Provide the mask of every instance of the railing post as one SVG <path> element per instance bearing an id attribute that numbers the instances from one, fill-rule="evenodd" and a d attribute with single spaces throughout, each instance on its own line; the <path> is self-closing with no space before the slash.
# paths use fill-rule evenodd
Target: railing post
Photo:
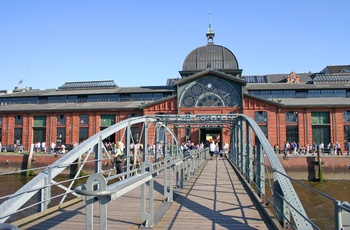
<path id="1" fill-rule="evenodd" d="M 252 182 L 254 177 L 253 176 L 253 170 L 252 151 L 252 131 L 248 123 L 246 123 L 246 177 L 247 181 Z"/>
<path id="2" fill-rule="evenodd" d="M 144 135 L 143 151 L 142 162 L 145 162 L 146 160 L 146 155 L 147 157 L 149 153 L 148 152 L 148 125 L 147 121 L 144 121 L 144 130 L 143 137 Z"/>
<path id="3" fill-rule="evenodd" d="M 244 133 L 243 128 L 243 120 L 244 119 L 240 118 L 238 124 L 239 122 L 239 146 L 238 144 L 239 148 L 239 169 L 242 174 L 244 174 L 244 170 L 243 169 L 244 165 L 243 146 L 244 146 L 243 139 L 244 139 L 243 136 L 244 136 L 243 133 Z"/>
<path id="4" fill-rule="evenodd" d="M 177 165 L 176 166 L 176 182 L 177 188 L 181 188 L 181 189 L 183 188 L 184 174 L 184 169 L 185 163 L 183 159 L 183 155 L 180 155 L 181 163 Z M 179 169 L 180 167 L 180 171 Z"/>
<path id="5" fill-rule="evenodd" d="M 43 180 L 42 187 L 43 188 L 39 190 L 39 195 L 38 213 L 47 209 L 51 199 L 51 166 L 49 165 L 47 169 L 47 175 Z"/>
<path id="6" fill-rule="evenodd" d="M 141 186 L 141 216 L 142 226 L 145 227 L 153 227 L 154 225 L 154 179 L 152 179 L 148 182 L 149 188 L 149 202 L 148 207 L 149 209 L 147 213 L 146 206 L 146 185 L 144 182 Z M 147 161 L 142 164 L 142 170 L 141 168 L 142 173 L 146 171 L 147 168 L 151 174 L 153 171 L 153 166 L 151 162 Z"/>
<path id="7" fill-rule="evenodd" d="M 190 163 L 188 158 L 185 159 L 186 164 L 185 167 L 187 171 L 187 180 L 190 180 L 191 176 L 191 168 L 190 170 L 191 166 L 190 168 Z"/>
<path id="8" fill-rule="evenodd" d="M 162 147 L 163 154 L 163 158 L 166 156 L 168 148 L 168 139 L 167 141 L 168 129 L 166 128 L 164 128 L 164 138 L 163 136 L 164 143 Z"/>
<path id="9" fill-rule="evenodd" d="M 159 124 L 160 124 L 159 122 L 155 122 L 155 139 L 154 148 L 155 146 L 154 153 L 154 161 L 155 163 L 158 162 L 158 151 L 159 145 L 158 147 L 159 141 L 159 128 L 160 130 Z"/>
<path id="10" fill-rule="evenodd" d="M 337 199 L 334 203 L 334 209 L 335 225 L 335 229 L 338 230 L 342 229 L 343 228 L 342 223 L 342 209 L 339 207 L 341 206 L 341 202 L 338 200 Z"/>
<path id="11" fill-rule="evenodd" d="M 172 164 L 171 166 L 172 157 L 168 155 L 164 158 L 164 169 L 163 173 L 164 187 L 163 185 L 164 201 L 167 202 L 172 202 L 173 200 L 173 179 Z M 168 173 L 169 175 L 169 180 L 168 179 Z M 168 180 L 169 182 L 168 184 Z"/>
<path id="12" fill-rule="evenodd" d="M 126 156 L 130 156 L 130 147 L 131 141 L 130 136 L 132 135 L 130 122 L 128 122 L 127 131 L 126 129 L 125 147 L 124 154 L 126 154 Z M 129 166 L 130 164 L 130 157 L 127 157 L 125 162 L 123 164 L 123 171 L 121 172 L 125 172 L 124 169 L 125 165 Z M 130 169 L 130 167 L 126 167 L 127 174 L 126 175 L 127 178 L 131 176 Z M 134 156 L 137 155 L 137 152 L 134 151 Z M 134 145 L 134 141 L 133 139 L 133 143 Z M 135 145 L 134 148 L 135 150 Z"/>
<path id="13" fill-rule="evenodd" d="M 97 191 L 95 190 L 105 191 L 107 188 L 107 183 L 103 175 L 95 173 L 88 177 L 86 184 L 86 190 L 89 191 Z M 99 197 L 100 207 L 100 211 L 99 215 L 100 219 L 100 229 L 107 229 L 107 204 L 110 200 L 110 197 L 105 196 L 103 197 Z M 91 196 L 86 196 L 86 229 L 88 230 L 93 229 L 93 204 L 96 202 L 95 197 Z M 97 185 L 93 184 L 97 181 Z"/>
<path id="14" fill-rule="evenodd" d="M 99 140 L 97 145 L 96 145 L 94 150 L 95 156 L 95 173 L 100 173 L 102 170 L 102 155 L 103 143 L 102 136 L 99 136 Z"/>
<path id="15" fill-rule="evenodd" d="M 257 154 L 256 158 L 257 162 L 257 185 L 259 189 L 258 193 L 261 198 L 264 193 L 265 195 L 265 174 L 263 162 L 264 162 L 264 156 L 262 146 L 259 140 L 257 142 Z"/>

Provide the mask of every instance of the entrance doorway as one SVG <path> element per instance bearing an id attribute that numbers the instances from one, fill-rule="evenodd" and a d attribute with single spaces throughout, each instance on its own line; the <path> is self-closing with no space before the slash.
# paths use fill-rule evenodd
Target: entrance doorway
<path id="1" fill-rule="evenodd" d="M 212 141 L 218 142 L 220 150 L 222 147 L 221 139 L 222 135 L 222 131 L 221 128 L 200 128 L 199 130 L 200 142 L 203 142 L 204 146 L 207 147 L 209 146 L 211 140 Z"/>

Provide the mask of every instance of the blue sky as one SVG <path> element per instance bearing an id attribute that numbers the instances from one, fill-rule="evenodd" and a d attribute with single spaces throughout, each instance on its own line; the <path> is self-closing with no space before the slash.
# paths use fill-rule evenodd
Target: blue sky
<path id="1" fill-rule="evenodd" d="M 207 44 L 205 34 L 208 28 L 210 11 L 212 27 L 215 33 L 214 43 L 229 48 L 235 55 L 244 75 L 289 73 L 293 70 L 298 73 L 309 72 L 318 72 L 328 65 L 350 65 L 350 0 L 297 0 L 289 1 L 229 0 L 223 1 L 192 0 L 163 1 L 71 0 L 0 0 L 0 89 L 12 89 L 16 86 L 38 89 L 58 88 L 66 82 L 83 81 L 112 80 L 120 87 L 156 85 L 165 85 L 168 78 L 180 77 L 178 71 L 182 70 L 183 61 L 193 49 Z"/>

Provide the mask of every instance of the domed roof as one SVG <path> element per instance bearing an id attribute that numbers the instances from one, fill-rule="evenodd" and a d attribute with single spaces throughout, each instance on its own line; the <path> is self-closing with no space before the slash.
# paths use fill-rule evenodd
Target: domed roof
<path id="1" fill-rule="evenodd" d="M 209 28 L 206 34 L 208 40 L 208 44 L 206 46 L 202 46 L 195 49 L 189 53 L 184 61 L 182 71 L 199 71 L 204 70 L 209 68 L 219 70 L 228 70 L 239 69 L 238 63 L 236 58 L 234 54 L 228 49 L 222 46 L 216 45 L 212 42 L 215 35 L 211 27 L 211 24 L 209 24 Z"/>
<path id="2" fill-rule="evenodd" d="M 222 46 L 211 44 L 209 43 L 205 46 L 199 47 L 190 52 L 187 56 L 183 64 L 182 71 L 199 71 L 204 70 L 209 68 L 218 70 L 233 69 L 239 69 L 238 63 L 236 58 L 232 52 L 228 49 Z"/>

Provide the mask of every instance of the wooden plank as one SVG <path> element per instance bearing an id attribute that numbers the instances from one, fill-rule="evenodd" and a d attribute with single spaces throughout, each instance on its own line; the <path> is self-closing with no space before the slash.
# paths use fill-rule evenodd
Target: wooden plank
<path id="1" fill-rule="evenodd" d="M 210 160 L 204 165 L 192 176 L 191 180 L 187 182 L 182 190 L 176 190 L 175 200 L 167 211 L 154 226 L 154 229 L 189 229 L 193 228 L 208 229 L 268 229 L 264 221 L 227 160 L 219 160 Z M 114 201 L 108 204 L 108 212 L 107 229 L 139 229 L 141 222 L 141 203 L 140 199 L 141 189 L 137 188 Z M 79 203 L 60 210 L 20 227 L 20 229 L 62 229 L 66 230 L 71 229 L 85 229 L 85 202 Z M 155 178 L 155 208 L 163 204 L 163 176 L 160 175 Z M 99 229 L 99 212 L 98 205 L 94 205 L 94 229 Z"/>
<path id="2" fill-rule="evenodd" d="M 179 229 L 183 228 L 188 229 L 194 228 L 207 229 L 250 229 L 254 228 L 259 229 L 268 229 L 262 217 L 255 207 L 253 203 L 228 161 L 220 159 L 215 159 L 209 161 L 196 175 L 184 188 L 170 208 L 153 229 Z"/>

